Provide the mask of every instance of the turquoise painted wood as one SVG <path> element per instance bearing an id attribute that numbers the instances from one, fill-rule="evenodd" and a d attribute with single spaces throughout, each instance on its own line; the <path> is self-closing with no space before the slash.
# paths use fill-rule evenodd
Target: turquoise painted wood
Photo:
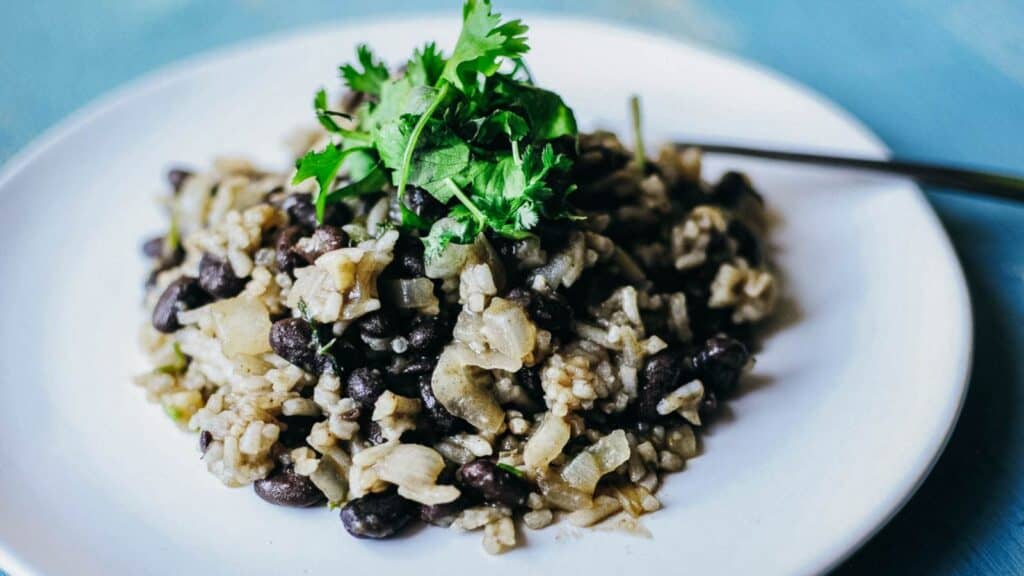
<path id="1" fill-rule="evenodd" d="M 847 108 L 879 134 L 897 154 L 909 158 L 963 163 L 1024 172 L 1024 3 L 1014 0 L 859 0 L 855 2 L 780 0 L 582 0 L 578 1 L 497 0 L 504 12 L 527 10 L 579 14 L 621 22 L 696 41 L 763 63 L 811 86 Z M 940 191 L 929 195 L 951 235 L 968 274 L 976 320 L 977 351 L 971 389 L 958 429 L 930 478 L 896 519 L 838 571 L 842 574 L 1024 574 L 1024 449 L 1024 360 L 1017 355 L 1024 347 L 1024 206 L 957 197 Z M 379 0 L 355 3 L 345 0 L 219 0 L 12 0 L 0 3 L 0 161 L 6 159 L 49 126 L 102 93 L 159 66 L 206 49 L 271 32 L 301 27 L 310 23 L 380 14 L 455 10 L 457 0 Z"/>

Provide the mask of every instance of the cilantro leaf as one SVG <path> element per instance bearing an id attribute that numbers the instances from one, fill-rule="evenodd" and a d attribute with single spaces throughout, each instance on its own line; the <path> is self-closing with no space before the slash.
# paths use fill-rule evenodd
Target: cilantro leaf
<path id="1" fill-rule="evenodd" d="M 408 174 L 408 182 L 424 188 L 442 203 L 447 203 L 453 194 L 452 189 L 443 181 L 454 177 L 463 172 L 469 164 L 470 150 L 468 145 L 460 138 L 440 123 L 432 123 L 424 137 L 424 143 L 414 153 L 413 162 Z"/>
<path id="2" fill-rule="evenodd" d="M 387 183 L 387 179 L 382 168 L 378 164 L 364 176 L 360 179 L 327 194 L 324 201 L 325 205 L 339 202 L 345 198 L 365 195 L 380 192 Z"/>
<path id="3" fill-rule="evenodd" d="M 572 111 L 556 93 L 526 83 L 511 81 L 503 76 L 497 80 L 493 89 L 502 104 L 520 108 L 529 121 L 532 136 L 537 140 L 552 140 L 564 136 L 575 136 L 577 132 L 576 120 Z"/>
<path id="4" fill-rule="evenodd" d="M 429 42 L 421 49 L 416 49 L 407 64 L 405 76 L 415 85 L 432 86 L 436 84 L 440 78 L 446 64 L 446 61 L 434 42 Z"/>
<path id="5" fill-rule="evenodd" d="M 336 133 L 341 131 L 341 127 L 335 121 L 328 109 L 327 97 L 325 89 L 320 89 L 316 94 L 314 98 L 314 107 L 319 121 L 324 128 L 330 132 Z"/>
<path id="6" fill-rule="evenodd" d="M 518 19 L 502 23 L 500 14 L 492 13 L 489 0 L 466 0 L 463 10 L 463 26 L 452 55 L 446 64 L 442 74 L 444 78 L 462 92 L 470 91 L 477 74 L 490 76 L 499 70 L 502 58 L 517 58 L 529 51 L 525 36 L 529 28 Z"/>
<path id="7" fill-rule="evenodd" d="M 501 135 L 505 135 L 513 142 L 517 142 L 526 137 L 529 132 L 529 128 L 525 119 L 517 113 L 506 110 L 496 110 L 483 120 L 477 133 L 476 139 L 486 143 Z"/>
<path id="8" fill-rule="evenodd" d="M 297 162 L 297 170 L 291 184 L 298 184 L 313 177 L 319 185 L 316 201 L 317 222 L 322 222 L 330 190 L 346 158 L 354 152 L 367 150 L 362 147 L 343 149 L 337 145 L 329 144 L 321 151 L 310 151 Z"/>
<path id="9" fill-rule="evenodd" d="M 340 69 L 341 75 L 350 89 L 377 96 L 381 96 L 381 87 L 389 78 L 387 67 L 374 57 L 373 53 L 367 45 L 362 44 L 357 47 L 357 57 L 362 69 L 361 71 L 351 64 L 343 65 Z"/>
<path id="10" fill-rule="evenodd" d="M 432 226 L 428 235 L 422 239 L 425 247 L 425 259 L 437 259 L 451 242 L 462 243 L 469 243 L 482 231 L 474 218 L 465 210 L 453 211 L 449 217 L 438 221 Z"/>

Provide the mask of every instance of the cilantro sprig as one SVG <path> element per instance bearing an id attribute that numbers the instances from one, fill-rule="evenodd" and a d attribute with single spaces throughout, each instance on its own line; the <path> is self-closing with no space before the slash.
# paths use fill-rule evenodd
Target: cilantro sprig
<path id="1" fill-rule="evenodd" d="M 569 182 L 577 132 L 575 116 L 558 95 L 534 85 L 522 59 L 529 49 L 526 36 L 528 27 L 519 20 L 503 21 L 487 0 L 465 0 L 462 29 L 450 56 L 446 57 L 433 42 L 415 51 L 405 65 L 403 74 L 392 74 L 367 45 L 357 47 L 357 62 L 340 67 L 340 75 L 349 89 L 364 94 L 363 103 L 350 114 L 330 110 L 325 91 L 318 92 L 313 103 L 319 121 L 333 139 L 323 150 L 309 152 L 298 161 L 294 183 L 314 179 L 318 183 L 317 214 L 322 219 L 326 206 L 351 196 L 393 192 L 399 201 L 402 228 L 423 230 L 428 257 L 438 256 L 450 242 L 468 243 L 485 230 L 510 238 L 526 238 L 542 220 L 576 218 L 567 199 L 574 189 Z M 410 186 L 420 187 L 448 208 L 443 218 L 429 222 L 406 206 L 404 199 Z M 339 175 L 346 176 L 346 185 L 339 186 Z"/>

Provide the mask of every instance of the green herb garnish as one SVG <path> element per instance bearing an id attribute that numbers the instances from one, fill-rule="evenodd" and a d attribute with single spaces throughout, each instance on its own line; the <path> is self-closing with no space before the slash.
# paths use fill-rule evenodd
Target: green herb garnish
<path id="1" fill-rule="evenodd" d="M 169 405 L 164 405 L 164 411 L 173 421 L 179 422 L 184 419 L 185 415 L 183 412 L 176 407 Z"/>
<path id="2" fill-rule="evenodd" d="M 521 58 L 529 49 L 526 40 L 527 27 L 519 20 L 503 21 L 487 0 L 466 0 L 463 9 L 463 27 L 451 55 L 446 58 L 433 42 L 414 52 L 405 65 L 405 73 L 395 77 L 366 45 L 357 48 L 357 63 L 341 66 L 340 73 L 348 88 L 371 96 L 350 116 L 329 109 L 325 92 L 319 91 L 313 101 L 318 120 L 332 134 L 333 142 L 321 151 L 312 151 L 298 161 L 295 184 L 312 178 L 318 182 L 317 213 L 321 220 L 326 206 L 351 196 L 388 192 L 393 185 L 401 206 L 401 227 L 430 231 L 423 237 L 428 257 L 438 256 L 450 242 L 468 243 L 486 229 L 514 240 L 527 237 L 542 219 L 576 219 L 567 200 L 573 189 L 568 183 L 577 129 L 574 115 L 557 94 L 535 86 Z M 403 200 L 408 186 L 420 187 L 448 208 L 444 219 L 428 222 L 407 208 Z M 335 190 L 334 184 L 344 167 L 351 183 Z"/>
<path id="3" fill-rule="evenodd" d="M 498 463 L 497 467 L 510 473 L 520 478 L 525 477 L 525 472 L 516 468 L 516 467 L 503 463 Z"/>
<path id="4" fill-rule="evenodd" d="M 172 207 L 170 218 L 170 224 L 168 232 L 164 239 L 163 251 L 166 258 L 174 254 L 180 248 L 180 233 L 177 214 Z"/>
<path id="5" fill-rule="evenodd" d="M 170 363 L 156 368 L 156 372 L 172 375 L 179 375 L 184 373 L 188 365 L 188 358 L 182 351 L 178 342 L 173 343 L 174 360 Z"/>
<path id="6" fill-rule="evenodd" d="M 639 97 L 633 94 L 630 99 L 630 104 L 631 120 L 634 139 L 634 162 L 638 171 L 644 173 L 646 161 L 646 156 L 642 134 L 641 114 Z"/>

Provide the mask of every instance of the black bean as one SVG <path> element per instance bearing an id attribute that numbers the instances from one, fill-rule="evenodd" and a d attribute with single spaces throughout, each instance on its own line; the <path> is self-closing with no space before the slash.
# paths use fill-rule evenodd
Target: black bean
<path id="1" fill-rule="evenodd" d="M 728 226 L 728 233 L 735 241 L 737 245 L 737 252 L 741 257 L 745 258 L 750 265 L 756 267 L 761 263 L 762 257 L 762 251 L 760 241 L 757 237 L 746 224 L 739 220 L 733 219 Z"/>
<path id="2" fill-rule="evenodd" d="M 506 299 L 514 303 L 528 312 L 531 307 L 535 292 L 529 288 L 521 287 L 517 287 L 510 290 L 505 296 Z"/>
<path id="3" fill-rule="evenodd" d="M 348 238 L 346 233 L 342 229 L 337 227 L 324 225 L 316 228 L 309 241 L 302 246 L 296 246 L 293 250 L 311 264 L 318 258 L 324 254 L 347 246 L 348 242 Z"/>
<path id="4" fill-rule="evenodd" d="M 404 444 L 414 444 L 432 447 L 440 440 L 438 433 L 431 427 L 420 426 L 415 428 L 404 431 L 400 436 L 399 441 Z"/>
<path id="5" fill-rule="evenodd" d="M 384 443 L 388 440 L 383 436 L 383 431 L 379 423 L 371 420 L 365 428 L 366 440 L 372 445 L 379 445 Z"/>
<path id="6" fill-rule="evenodd" d="M 574 311 L 564 297 L 559 294 L 551 295 L 546 295 L 530 289 L 519 287 L 510 291 L 506 298 L 512 301 L 525 310 L 530 317 L 538 326 L 555 334 L 564 334 L 572 328 L 574 320 Z"/>
<path id="7" fill-rule="evenodd" d="M 534 401 L 543 404 L 544 400 L 544 392 L 541 381 L 541 366 L 537 365 L 533 366 L 525 366 L 515 373 L 517 382 Z"/>
<path id="8" fill-rule="evenodd" d="M 561 222 L 543 219 L 532 231 L 540 237 L 541 246 L 550 253 L 558 252 L 565 248 L 568 244 L 574 228 Z"/>
<path id="9" fill-rule="evenodd" d="M 423 258 L 424 252 L 424 245 L 420 239 L 406 234 L 402 234 L 396 244 L 394 250 L 394 260 L 392 265 L 398 277 L 405 278 L 415 278 L 425 276 L 425 270 Z"/>
<path id="10" fill-rule="evenodd" d="M 349 224 L 353 218 L 352 212 L 348 206 L 344 204 L 338 203 L 327 206 L 324 217 L 323 224 L 339 227 Z"/>
<path id="11" fill-rule="evenodd" d="M 511 268 L 510 264 L 514 264 L 515 260 L 515 256 L 516 240 L 504 237 L 490 229 L 484 231 L 488 240 L 500 257 L 506 268 Z"/>
<path id="12" fill-rule="evenodd" d="M 393 322 L 388 314 L 381 310 L 377 310 L 364 315 L 357 320 L 356 325 L 363 337 L 372 338 L 386 338 L 394 335 L 395 333 Z"/>
<path id="13" fill-rule="evenodd" d="M 314 229 L 320 224 L 316 218 L 316 209 L 311 194 L 300 193 L 291 195 L 282 201 L 281 208 L 286 211 L 292 224 L 296 224 L 309 229 Z M 323 224 L 339 226 L 349 223 L 352 217 L 351 211 L 343 204 L 331 204 L 326 207 L 324 214 Z"/>
<path id="14" fill-rule="evenodd" d="M 291 457 L 291 450 L 280 442 L 272 444 L 269 453 L 270 458 L 277 464 L 278 469 L 284 469 L 293 465 L 294 464 Z"/>
<path id="15" fill-rule="evenodd" d="M 485 459 L 478 459 L 460 467 L 456 473 L 456 480 L 458 484 L 481 495 L 486 501 L 499 503 L 514 507 L 524 506 L 529 495 L 529 486 L 525 481 L 514 474 L 503 469 L 493 462 Z"/>
<path id="16" fill-rule="evenodd" d="M 213 440 L 212 434 L 208 430 L 203 430 L 199 436 L 199 446 L 201 453 L 205 454 L 208 450 L 209 446 Z"/>
<path id="17" fill-rule="evenodd" d="M 309 507 L 323 503 L 325 499 L 323 494 L 308 477 L 297 474 L 290 468 L 285 468 L 276 471 L 266 478 L 254 482 L 254 490 L 259 497 L 272 504 L 291 507 Z"/>
<path id="18" fill-rule="evenodd" d="M 595 133 L 580 133 L 578 139 L 578 145 L 579 155 L 573 167 L 574 176 L 583 181 L 591 181 L 607 175 L 625 166 L 629 159 L 628 153 L 620 146 L 614 145 L 614 137 L 607 133 L 597 132 Z"/>
<path id="19" fill-rule="evenodd" d="M 304 261 L 294 250 L 296 244 L 305 234 L 305 230 L 299 226 L 290 226 L 281 230 L 275 243 L 276 259 L 277 266 L 279 270 L 286 273 L 290 273 L 295 267 L 305 265 Z"/>
<path id="20" fill-rule="evenodd" d="M 414 319 L 412 328 L 407 336 L 408 343 L 410 348 L 417 351 L 421 351 L 436 350 L 445 344 L 451 337 L 451 333 L 446 323 L 436 316 L 425 316 L 421 315 Z"/>
<path id="21" fill-rule="evenodd" d="M 156 260 L 164 258 L 165 238 L 162 236 L 158 236 L 148 240 L 143 244 L 142 249 L 143 254 L 148 258 Z"/>
<path id="22" fill-rule="evenodd" d="M 713 195 L 717 202 L 726 206 L 735 206 L 745 197 L 751 197 L 763 204 L 763 200 L 759 193 L 754 189 L 749 179 L 745 174 L 733 171 L 729 171 L 722 176 L 718 183 L 714 186 Z"/>
<path id="23" fill-rule="evenodd" d="M 173 332 L 181 327 L 176 314 L 180 312 L 201 306 L 209 301 L 209 296 L 203 291 L 195 278 L 183 277 L 171 283 L 161 295 L 154 308 L 152 318 L 152 325 L 159 331 L 165 333 Z"/>
<path id="24" fill-rule="evenodd" d="M 718 410 L 719 404 L 716 393 L 711 390 L 706 390 L 699 407 L 699 413 L 702 419 L 708 419 L 714 415 Z"/>
<path id="25" fill-rule="evenodd" d="M 191 171 L 179 168 L 169 169 L 167 173 L 167 180 L 172 189 L 175 193 L 179 192 L 187 179 L 194 175 Z"/>
<path id="26" fill-rule="evenodd" d="M 692 358 L 692 366 L 705 386 L 716 393 L 722 395 L 728 395 L 734 391 L 738 383 L 740 376 L 750 357 L 749 351 L 745 345 L 736 339 L 726 336 L 715 336 L 708 339 Z"/>
<path id="27" fill-rule="evenodd" d="M 238 294 L 245 287 L 246 281 L 235 274 L 232 266 L 227 260 L 205 252 L 199 263 L 199 284 L 204 290 L 216 299 L 230 298 Z"/>
<path id="28" fill-rule="evenodd" d="M 556 334 L 564 333 L 572 328 L 574 320 L 574 314 L 573 310 L 564 297 L 557 293 L 553 295 L 538 294 L 539 298 L 533 299 L 533 306 L 530 311 L 532 317 L 538 325 Z"/>
<path id="29" fill-rule="evenodd" d="M 310 229 L 317 227 L 316 213 L 316 209 L 310 194 L 300 193 L 302 194 L 294 194 L 284 199 L 281 206 L 289 216 L 291 223 Z"/>
<path id="30" fill-rule="evenodd" d="M 310 372 L 316 372 L 317 364 L 316 353 L 312 346 L 313 328 L 304 320 L 297 318 L 288 318 L 276 321 L 270 329 L 269 342 L 274 352 L 292 364 Z"/>
<path id="31" fill-rule="evenodd" d="M 475 499 L 464 492 L 455 500 L 448 503 L 433 505 L 422 505 L 420 508 L 420 519 L 424 522 L 432 525 L 446 527 L 450 526 L 454 520 L 456 515 L 474 504 Z"/>
<path id="32" fill-rule="evenodd" d="M 656 409 L 657 405 L 664 397 L 668 393 L 676 388 L 682 371 L 684 358 L 674 350 L 665 350 L 649 357 L 646 361 L 639 385 L 638 396 L 638 415 L 641 421 L 652 422 L 660 417 Z"/>
<path id="33" fill-rule="evenodd" d="M 303 416 L 299 415 L 287 416 L 282 415 L 277 418 L 284 425 L 278 440 L 280 444 L 287 448 L 296 448 L 306 445 L 306 439 L 311 432 L 314 425 L 323 418 L 312 416 Z"/>
<path id="34" fill-rule="evenodd" d="M 432 373 L 437 363 L 438 358 L 436 354 L 422 354 L 414 356 L 406 355 L 397 355 L 393 356 L 387 367 L 388 374 L 395 376 L 418 376 Z"/>
<path id="35" fill-rule="evenodd" d="M 451 414 L 439 401 L 434 394 L 432 388 L 432 374 L 425 374 L 419 378 L 419 392 L 423 405 L 425 414 L 434 429 L 441 434 L 449 434 L 463 429 L 464 425 L 464 421 Z"/>
<path id="36" fill-rule="evenodd" d="M 379 397 L 386 391 L 386 387 L 383 375 L 378 369 L 363 367 L 352 371 L 349 375 L 346 382 L 348 396 L 365 409 L 371 410 Z"/>
<path id="37" fill-rule="evenodd" d="M 421 187 L 411 186 L 406 189 L 403 200 L 406 207 L 417 215 L 428 222 L 432 222 L 444 215 L 445 208 L 443 204 L 436 199 L 428 192 Z"/>
<path id="38" fill-rule="evenodd" d="M 333 360 L 332 367 L 337 369 L 338 375 L 354 369 L 364 364 L 364 356 L 361 350 L 349 340 L 338 338 L 328 352 Z M 327 336 L 328 342 L 334 336 Z"/>
<path id="39" fill-rule="evenodd" d="M 177 266 L 184 260 L 184 251 L 180 245 L 176 245 L 170 253 L 166 253 L 167 248 L 165 238 L 163 237 L 156 237 L 143 244 L 143 252 L 145 256 L 156 261 L 153 269 L 151 270 L 146 282 L 146 287 L 151 288 L 156 282 L 157 278 L 160 273 Z"/>
<path id="40" fill-rule="evenodd" d="M 393 536 L 409 523 L 417 513 L 417 504 L 398 495 L 393 491 L 371 494 L 349 501 L 341 510 L 340 517 L 345 528 L 351 535 L 360 538 L 382 539 Z"/>

